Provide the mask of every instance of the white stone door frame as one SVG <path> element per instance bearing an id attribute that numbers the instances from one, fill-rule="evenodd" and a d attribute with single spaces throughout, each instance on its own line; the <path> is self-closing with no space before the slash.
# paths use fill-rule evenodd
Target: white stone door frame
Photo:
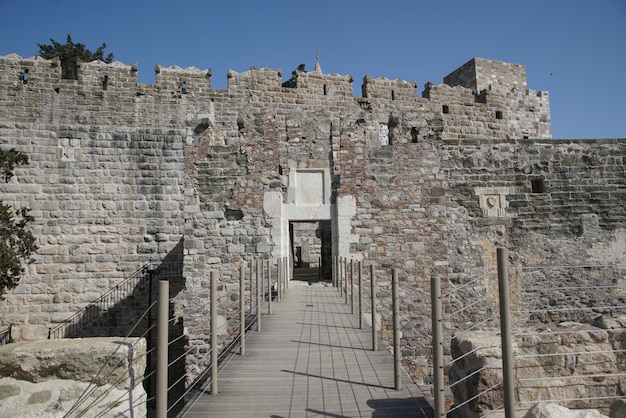
<path id="1" fill-rule="evenodd" d="M 331 204 L 330 171 L 325 168 L 306 168 L 304 169 L 291 169 L 289 176 L 289 184 L 286 202 L 284 202 L 282 192 L 276 191 L 269 191 L 264 193 L 263 208 L 271 223 L 272 258 L 290 257 L 290 245 L 289 226 L 290 222 L 331 221 L 332 249 L 332 256 L 348 257 L 350 253 L 350 245 L 358 240 L 358 235 L 352 234 L 351 220 L 356 214 L 356 199 L 352 196 L 344 196 L 336 199 L 337 204 Z"/>

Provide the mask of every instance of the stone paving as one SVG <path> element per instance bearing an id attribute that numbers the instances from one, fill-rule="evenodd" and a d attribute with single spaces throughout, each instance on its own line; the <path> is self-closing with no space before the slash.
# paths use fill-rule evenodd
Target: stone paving
<path id="1" fill-rule="evenodd" d="M 293 282 L 282 302 L 273 304 L 273 314 L 263 318 L 261 332 L 253 331 L 247 338 L 246 355 L 235 355 L 221 372 L 218 379 L 218 395 L 209 394 L 210 384 L 205 385 L 201 394 L 191 401 L 178 417 L 267 417 L 271 418 L 304 417 L 433 417 L 433 411 L 416 386 L 403 374 L 401 391 L 394 390 L 393 356 L 386 350 L 372 351 L 371 328 L 359 329 L 358 314 L 351 314 L 351 307 L 345 304 L 337 289 L 319 284 L 308 286 L 294 286 L 297 282 Z"/>

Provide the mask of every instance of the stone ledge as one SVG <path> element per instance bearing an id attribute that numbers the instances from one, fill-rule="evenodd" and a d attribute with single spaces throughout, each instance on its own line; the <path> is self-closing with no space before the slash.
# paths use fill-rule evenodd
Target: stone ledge
<path id="1" fill-rule="evenodd" d="M 84 393 L 90 393 L 84 405 L 89 408 L 85 416 L 128 416 L 141 417 L 146 416 L 146 395 L 142 383 L 146 365 L 146 341 L 141 338 L 126 339 L 120 337 L 114 338 L 62 339 L 13 343 L 0 347 L 0 416 L 64 416 Z M 97 397 L 98 401 L 91 405 Z"/>

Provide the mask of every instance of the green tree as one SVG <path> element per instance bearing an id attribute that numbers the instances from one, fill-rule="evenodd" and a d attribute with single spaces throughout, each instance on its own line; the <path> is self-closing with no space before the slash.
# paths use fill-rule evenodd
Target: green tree
<path id="1" fill-rule="evenodd" d="M 112 63 L 114 54 L 110 53 L 105 57 L 105 52 L 106 44 L 104 43 L 94 52 L 86 48 L 85 44 L 79 43 L 74 43 L 69 33 L 65 44 L 62 44 L 50 38 L 51 44 L 37 44 L 40 50 L 39 55 L 44 58 L 49 59 L 56 57 L 60 59 L 62 70 L 62 78 L 67 79 L 78 79 L 77 66 L 77 59 L 87 62 L 95 60 L 100 60 L 107 63 Z"/>
<path id="2" fill-rule="evenodd" d="M 305 64 L 301 64 L 294 70 L 293 70 L 291 74 L 291 78 L 283 83 L 282 86 L 283 87 L 295 88 L 296 86 L 297 73 L 300 72 L 307 72 L 305 68 Z"/>
<path id="3" fill-rule="evenodd" d="M 6 291 L 16 287 L 24 270 L 23 262 L 28 263 L 32 261 L 30 255 L 38 249 L 35 238 L 27 225 L 34 220 L 27 208 L 21 208 L 16 210 L 0 201 L 0 297 Z M 0 165 L 7 183 L 13 176 L 13 171 L 16 166 L 28 164 L 28 156 L 14 149 L 6 150 L 0 149 Z"/>

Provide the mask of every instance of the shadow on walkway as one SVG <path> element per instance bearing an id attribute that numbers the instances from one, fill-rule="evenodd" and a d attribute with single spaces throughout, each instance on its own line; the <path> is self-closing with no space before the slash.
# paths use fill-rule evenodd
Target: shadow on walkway
<path id="1" fill-rule="evenodd" d="M 187 404 L 179 417 L 260 417 L 275 418 L 298 417 L 393 417 L 432 418 L 434 413 L 417 386 L 406 376 L 402 375 L 402 390 L 396 392 L 394 385 L 393 356 L 386 350 L 371 351 L 371 329 L 359 329 L 358 315 L 350 313 L 351 307 L 343 303 L 337 289 L 321 283 L 308 285 L 300 283 L 289 287 L 286 297 L 273 305 L 273 314 L 262 318 L 262 332 L 253 331 L 247 337 L 246 356 L 234 355 L 218 377 L 218 394 L 208 394 L 209 384 L 189 398 Z"/>

